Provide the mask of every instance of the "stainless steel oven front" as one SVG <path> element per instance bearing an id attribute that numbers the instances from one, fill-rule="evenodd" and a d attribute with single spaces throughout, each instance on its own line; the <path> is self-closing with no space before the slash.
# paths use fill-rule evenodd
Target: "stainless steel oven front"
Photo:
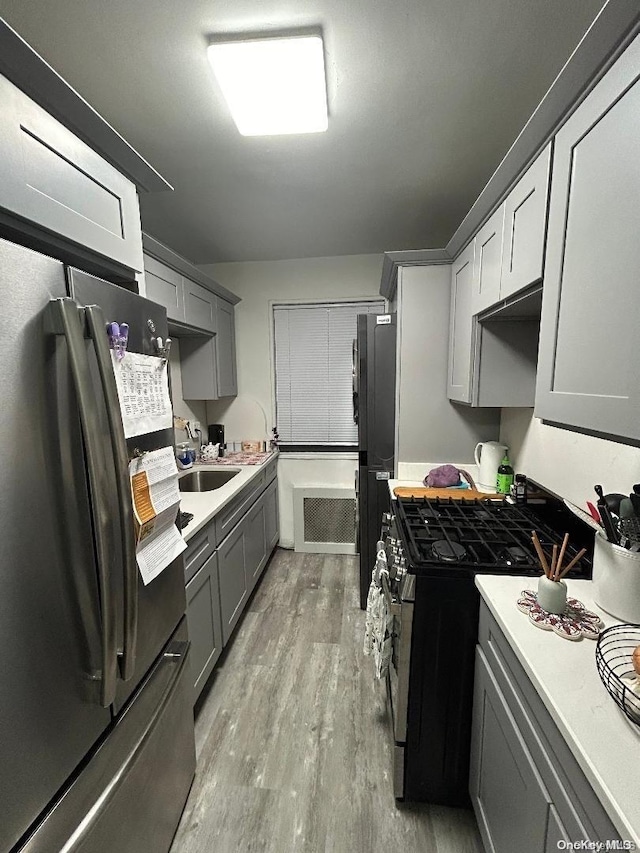
<path id="1" fill-rule="evenodd" d="M 405 562 L 396 543 L 386 546 L 392 552 L 388 556 L 388 561 L 392 568 L 391 574 L 395 576 L 385 593 L 388 597 L 388 603 L 395 617 L 392 638 L 392 649 L 387 680 L 387 693 L 391 709 L 391 719 L 394 744 L 394 766 L 393 781 L 395 798 L 404 799 L 404 777 L 411 647 L 414 611 L 415 591 L 415 575 L 406 572 Z M 392 538 L 387 542 L 398 543 L 397 539 Z"/>

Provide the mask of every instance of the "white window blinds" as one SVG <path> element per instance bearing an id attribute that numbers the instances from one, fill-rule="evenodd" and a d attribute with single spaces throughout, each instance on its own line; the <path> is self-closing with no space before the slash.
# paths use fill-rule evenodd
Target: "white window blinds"
<path id="1" fill-rule="evenodd" d="M 352 388 L 352 349 L 357 327 L 356 315 L 367 313 L 377 314 L 384 313 L 384 301 L 373 302 L 320 304 L 312 305 L 274 305 L 274 322 L 277 425 L 281 444 L 312 445 L 357 445 L 357 427 L 353 421 Z"/>

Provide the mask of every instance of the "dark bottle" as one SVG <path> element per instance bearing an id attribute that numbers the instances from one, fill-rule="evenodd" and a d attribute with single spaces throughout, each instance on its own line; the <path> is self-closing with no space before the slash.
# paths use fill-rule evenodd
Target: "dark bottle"
<path id="1" fill-rule="evenodd" d="M 516 504 L 523 505 L 527 503 L 527 479 L 525 474 L 518 474 L 515 476 L 514 495 Z"/>
<path id="2" fill-rule="evenodd" d="M 506 495 L 510 493 L 510 489 L 514 479 L 514 472 L 509 462 L 508 456 L 506 452 L 501 464 L 498 469 L 497 476 L 496 491 L 500 494 L 504 494 Z"/>

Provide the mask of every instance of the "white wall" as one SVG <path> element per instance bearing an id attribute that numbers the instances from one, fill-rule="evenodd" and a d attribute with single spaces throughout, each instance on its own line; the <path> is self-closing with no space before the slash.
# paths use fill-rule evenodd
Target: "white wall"
<path id="1" fill-rule="evenodd" d="M 398 472 L 400 476 L 409 470 L 409 463 L 443 464 L 448 462 L 467 466 L 473 464 L 473 451 L 478 441 L 498 439 L 501 410 L 493 409 L 477 409 L 450 403 L 447 394 L 448 350 L 450 306 L 450 265 L 402 267 L 398 275 L 399 343 L 399 377 L 397 407 Z"/>
<path id="2" fill-rule="evenodd" d="M 378 296 L 382 266 L 382 255 L 351 256 L 262 262 L 252 262 L 203 265 L 201 269 L 241 298 L 236 308 L 236 345 L 239 392 L 237 398 L 207 403 L 207 423 L 224 423 L 226 441 L 239 441 L 245 438 L 268 440 L 274 422 L 274 395 L 272 377 L 272 354 L 270 302 L 303 299 L 320 300 Z M 357 459 L 340 459 L 309 457 L 286 460 L 282 456 L 278 465 L 281 544 L 290 548 L 293 544 L 293 503 L 292 490 L 295 485 L 353 486 Z"/>
<path id="3" fill-rule="evenodd" d="M 600 482 L 606 492 L 628 493 L 634 483 L 640 482 L 640 449 L 612 441 L 581 434 L 546 424 L 533 416 L 533 409 L 503 409 L 500 439 L 510 447 L 510 457 L 515 470 L 523 473 L 584 509 L 586 500 L 596 501 L 593 485 Z"/>

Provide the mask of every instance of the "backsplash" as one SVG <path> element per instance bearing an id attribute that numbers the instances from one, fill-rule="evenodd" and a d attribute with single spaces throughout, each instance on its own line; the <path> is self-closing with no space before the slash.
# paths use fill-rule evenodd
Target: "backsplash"
<path id="1" fill-rule="evenodd" d="M 192 422 L 197 420 L 202 424 L 203 438 L 206 442 L 207 434 L 206 405 L 204 401 L 195 401 L 191 400 L 187 402 L 183 400 L 180 354 L 180 341 L 173 337 L 169 361 L 173 407 L 175 415 L 186 419 Z M 183 442 L 189 439 L 184 430 L 175 429 L 175 443 Z"/>
<path id="2" fill-rule="evenodd" d="M 533 409 L 502 409 L 500 440 L 510 447 L 510 458 L 515 471 L 523 473 L 580 507 L 585 508 L 585 500 L 595 501 L 593 487 L 597 482 L 603 485 L 605 492 L 615 492 L 628 493 L 634 483 L 640 482 L 640 448 L 575 432 L 546 424 L 533 416 Z"/>

